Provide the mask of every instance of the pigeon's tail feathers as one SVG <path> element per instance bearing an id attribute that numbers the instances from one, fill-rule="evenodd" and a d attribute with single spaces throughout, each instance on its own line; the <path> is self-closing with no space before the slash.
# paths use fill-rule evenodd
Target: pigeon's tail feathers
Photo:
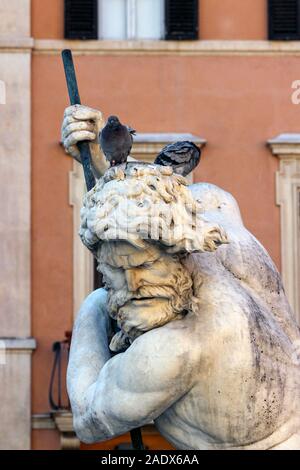
<path id="1" fill-rule="evenodd" d="M 155 164 L 163 166 L 167 166 L 166 159 L 163 159 L 163 154 L 160 153 L 156 158 L 154 162 Z M 172 166 L 172 162 L 170 162 L 170 166 Z"/>

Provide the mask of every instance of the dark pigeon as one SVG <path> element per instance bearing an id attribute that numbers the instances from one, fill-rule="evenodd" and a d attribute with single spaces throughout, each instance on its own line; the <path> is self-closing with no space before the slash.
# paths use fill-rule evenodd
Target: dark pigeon
<path id="1" fill-rule="evenodd" d="M 126 162 L 131 150 L 133 142 L 133 135 L 135 135 L 135 130 L 131 128 L 121 124 L 117 116 L 110 116 L 105 127 L 104 127 L 100 133 L 100 144 L 103 152 L 107 160 L 113 166 L 124 163 Z"/>
<path id="2" fill-rule="evenodd" d="M 162 150 L 156 158 L 154 163 L 159 165 L 166 166 L 171 166 L 174 172 L 183 176 L 186 176 L 194 170 L 194 169 L 199 163 L 201 155 L 201 150 L 193 142 L 187 141 L 180 142 L 176 142 L 168 145 L 162 149 Z"/>

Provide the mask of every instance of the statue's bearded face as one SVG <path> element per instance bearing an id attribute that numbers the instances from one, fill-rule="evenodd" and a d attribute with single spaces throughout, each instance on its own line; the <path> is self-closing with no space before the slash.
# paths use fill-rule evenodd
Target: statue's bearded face
<path id="1" fill-rule="evenodd" d="M 118 321 L 120 328 L 132 339 L 144 332 L 162 325 L 182 314 L 188 309 L 192 295 L 192 281 L 190 275 L 177 257 L 166 253 L 160 249 L 158 245 L 149 244 L 146 248 L 139 249 L 126 242 L 106 242 L 101 245 L 98 254 L 99 269 L 102 273 L 105 285 L 108 290 L 108 309 L 111 316 Z"/>
<path id="2" fill-rule="evenodd" d="M 202 209 L 186 186 L 186 180 L 180 176 L 173 173 L 171 168 L 135 162 L 109 169 L 86 196 L 81 214 L 81 224 L 80 235 L 85 245 L 96 255 L 108 293 L 108 310 L 111 316 L 116 319 L 122 331 L 117 339 L 132 341 L 141 334 L 181 316 L 190 309 L 193 296 L 191 276 L 180 260 L 179 256 L 195 252 L 214 251 L 221 243 L 227 243 L 226 232 L 216 223 L 207 221 L 202 216 Z M 117 345 L 112 341 L 110 347 L 114 351 L 121 350 L 121 340 Z"/>

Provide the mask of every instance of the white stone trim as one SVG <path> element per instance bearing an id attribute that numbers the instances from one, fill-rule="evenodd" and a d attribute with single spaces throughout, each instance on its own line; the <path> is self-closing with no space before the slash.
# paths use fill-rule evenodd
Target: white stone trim
<path id="1" fill-rule="evenodd" d="M 33 338 L 2 338 L 0 337 L 1 344 L 4 345 L 5 349 L 9 352 L 25 352 L 32 353 L 36 348 L 36 340 Z"/>
<path id="2" fill-rule="evenodd" d="M 6 94 L 5 104 L 1 105 L 0 148 L 0 177 L 1 193 L 0 208 L 2 219 L 0 226 L 2 251 L 0 256 L 1 260 L 0 280 L 1 288 L 1 313 L 0 346 L 2 357 L 0 361 L 0 450 L 30 450 L 31 434 L 31 353 L 36 348 L 35 340 L 31 338 L 31 277 L 30 254 L 31 230 L 31 54 L 34 43 L 30 37 L 31 21 L 31 0 L 0 0 L 0 9 L 1 26 L 0 35 L 0 79 L 5 84 Z"/>
<path id="3" fill-rule="evenodd" d="M 29 337 L 31 333 L 31 264 L 30 254 L 31 232 L 31 55 L 21 50 L 16 54 L 0 51 L 0 78 L 5 83 L 6 93 L 6 104 L 1 106 L 0 149 L 0 178 L 1 192 L 0 209 L 2 216 L 2 222 L 0 226 L 2 241 L 0 250 L 1 266 L 0 274 L 1 294 L 1 307 L 4 313 L 1 319 L 1 336 L 8 337 Z M 14 242 L 11 235 L 12 231 L 17 235 Z M 15 133 L 15 125 L 19 132 Z M 14 126 L 10 125 L 14 121 Z"/>
<path id="4" fill-rule="evenodd" d="M 80 442 L 75 433 L 73 426 L 73 417 L 71 411 L 59 410 L 49 413 L 32 415 L 32 429 L 45 430 L 57 430 L 60 435 L 60 446 L 61 450 L 80 450 Z"/>
<path id="5" fill-rule="evenodd" d="M 73 170 L 70 174 L 69 183 L 69 201 L 73 208 L 73 314 L 74 320 L 84 299 L 93 291 L 94 277 L 94 263 L 92 254 L 89 251 L 83 244 L 78 234 L 80 223 L 80 212 L 82 205 L 83 197 L 86 191 L 82 168 L 81 164 L 74 160 L 73 165 Z"/>
<path id="6" fill-rule="evenodd" d="M 127 38 L 131 40 L 135 38 L 136 34 L 137 21 L 136 14 L 136 0 L 127 0 L 126 5 L 127 20 L 126 22 Z"/>
<path id="7" fill-rule="evenodd" d="M 161 55 L 198 55 L 202 56 L 211 55 L 255 55 L 272 56 L 300 55 L 300 41 L 276 41 L 254 40 L 207 40 L 185 41 L 145 40 L 93 40 L 89 41 L 71 40 L 39 39 L 34 41 L 34 54 L 59 54 L 64 48 L 70 48 L 76 55 L 85 55 L 89 54 L 96 55 Z"/>
<path id="8" fill-rule="evenodd" d="M 281 246 L 282 268 L 282 276 L 287 296 L 300 325 L 300 253 L 299 220 L 300 202 L 299 198 L 300 186 L 300 134 L 282 134 L 268 142 L 273 154 L 279 158 L 280 162 L 280 168 L 276 175 L 276 201 L 281 209 Z"/>
<path id="9" fill-rule="evenodd" d="M 25 38 L 27 37 L 21 38 L 5 38 L 0 37 L 0 53 L 5 52 L 20 52 L 20 50 L 23 52 L 31 52 L 31 51 L 34 46 L 34 42 L 33 38 Z"/>
<path id="10" fill-rule="evenodd" d="M 78 235 L 80 223 L 80 212 L 82 205 L 83 196 L 86 190 L 81 165 L 74 160 L 73 166 L 73 170 L 70 174 L 69 185 L 69 199 L 70 203 L 73 207 L 73 317 L 75 318 L 83 301 L 89 293 L 93 291 L 94 287 L 94 264 L 92 255 L 82 243 Z M 170 133 L 166 134 L 157 133 L 137 134 L 131 154 L 134 159 L 149 162 L 153 162 L 156 156 L 163 147 L 171 142 L 182 140 L 189 140 L 194 142 L 201 148 L 207 143 L 204 139 L 188 133 Z M 192 174 L 187 177 L 190 184 L 194 183 Z"/>
<path id="11" fill-rule="evenodd" d="M 22 37 L 29 37 L 31 28 L 31 0 L 0 0 L 0 15 L 1 21 L 0 38 L 5 37 L 11 38 Z"/>
<path id="12" fill-rule="evenodd" d="M 134 145 L 132 151 L 132 156 L 135 156 L 137 159 L 149 161 L 153 161 L 155 157 L 160 151 L 164 146 L 172 142 L 181 141 L 187 140 L 195 143 L 201 148 L 206 144 L 206 140 L 194 135 L 189 133 L 138 133 L 134 138 Z"/>
<path id="13" fill-rule="evenodd" d="M 0 407 L 0 414 L 1 418 L 0 425 L 0 450 L 29 450 L 31 439 L 31 349 L 10 349 L 5 352 L 5 360 L 0 366 L 0 392 L 1 396 Z"/>
<path id="14" fill-rule="evenodd" d="M 32 415 L 31 424 L 32 429 L 43 429 L 41 430 L 50 429 L 55 430 L 56 426 L 54 421 L 50 413 L 47 413 L 43 414 L 36 414 Z"/>
<path id="15" fill-rule="evenodd" d="M 74 431 L 73 422 L 73 417 L 71 411 L 61 411 L 59 410 L 52 413 L 53 418 L 56 426 L 60 433 L 60 440 L 61 450 L 80 450 L 80 441 L 77 437 Z"/>

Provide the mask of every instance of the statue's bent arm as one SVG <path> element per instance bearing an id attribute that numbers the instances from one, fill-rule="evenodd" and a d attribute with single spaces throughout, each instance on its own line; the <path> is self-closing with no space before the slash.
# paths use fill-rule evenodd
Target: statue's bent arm
<path id="1" fill-rule="evenodd" d="M 131 429 L 148 423 L 159 416 L 176 401 L 192 388 L 195 375 L 194 365 L 195 359 L 189 349 L 188 340 L 184 339 L 181 328 L 167 326 L 153 330 L 143 335 L 134 342 L 127 351 L 111 358 L 107 338 L 109 325 L 106 310 L 106 292 L 101 289 L 88 296 L 78 315 L 73 334 L 68 373 L 68 390 L 71 401 L 76 433 L 83 442 L 92 443 L 125 433 Z"/>

